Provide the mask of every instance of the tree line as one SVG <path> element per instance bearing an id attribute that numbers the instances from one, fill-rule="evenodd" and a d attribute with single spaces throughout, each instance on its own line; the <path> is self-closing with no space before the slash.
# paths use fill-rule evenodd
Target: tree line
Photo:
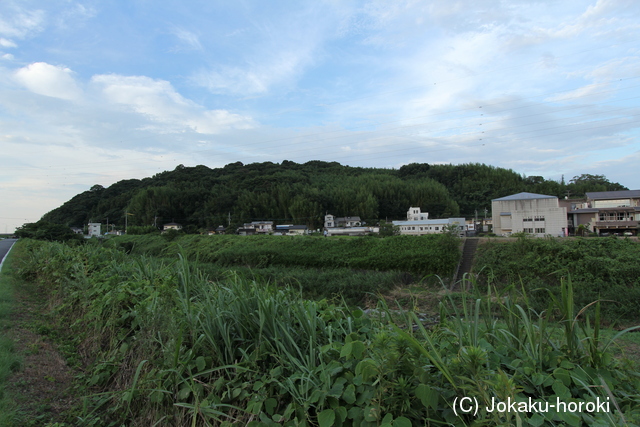
<path id="1" fill-rule="evenodd" d="M 321 227 L 326 212 L 339 216 L 359 216 L 369 224 L 384 220 L 404 219 L 409 206 L 416 206 L 429 213 L 431 218 L 458 216 L 470 217 L 490 209 L 492 199 L 524 191 L 563 197 L 578 197 L 589 191 L 624 190 L 625 186 L 610 182 L 602 175 L 583 175 L 575 177 L 568 182 L 548 180 L 538 176 L 527 177 L 512 170 L 482 164 L 436 165 L 413 163 L 394 169 L 351 167 L 334 162 L 312 161 L 301 164 L 286 160 L 279 164 L 270 162 L 246 164 L 239 162 L 229 164 L 221 168 L 212 168 L 202 165 L 192 167 L 178 166 L 172 171 L 166 171 L 147 178 L 122 180 L 108 187 L 96 185 L 43 216 L 42 221 L 69 226 L 81 227 L 90 222 L 110 223 L 119 228 L 124 228 L 126 213 L 128 226 L 160 226 L 168 222 L 180 222 L 187 231 L 193 232 L 221 225 L 235 227 L 252 220 L 272 220 L 278 223 L 304 224 L 313 229 Z"/>

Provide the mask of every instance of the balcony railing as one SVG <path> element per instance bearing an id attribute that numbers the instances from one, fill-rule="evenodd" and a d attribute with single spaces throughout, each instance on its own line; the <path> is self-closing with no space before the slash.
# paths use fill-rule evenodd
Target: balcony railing
<path id="1" fill-rule="evenodd" d="M 638 228 L 638 221 L 632 220 L 623 220 L 617 221 L 595 221 L 595 227 L 600 228 L 615 228 L 619 229 L 628 228 Z"/>

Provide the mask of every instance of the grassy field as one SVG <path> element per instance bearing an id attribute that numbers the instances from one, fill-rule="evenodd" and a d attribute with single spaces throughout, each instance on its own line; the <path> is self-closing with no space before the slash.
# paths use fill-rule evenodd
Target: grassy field
<path id="1" fill-rule="evenodd" d="M 330 238 L 306 236 L 248 236 L 226 235 L 203 236 L 199 235 L 167 235 L 121 236 L 109 240 L 106 245 L 123 249 L 129 254 L 174 257 L 182 253 L 188 260 L 228 267 L 244 266 L 254 268 L 272 267 L 326 269 L 343 268 L 373 271 L 403 271 L 419 276 L 434 275 L 446 276 L 452 274 L 460 257 L 460 243 L 458 239 L 448 234 L 422 236 L 395 236 L 382 239 L 373 237 L 353 238 Z"/>
<path id="2" fill-rule="evenodd" d="M 629 425 L 640 425 L 640 376 L 635 365 L 622 356 L 621 338 L 635 336 L 634 332 L 601 329 L 602 304 L 577 305 L 577 293 L 572 280 L 560 279 L 557 294 L 542 312 L 534 308 L 522 283 L 476 286 L 472 293 L 448 293 L 416 283 L 394 289 L 368 313 L 338 299 L 303 299 L 299 288 L 282 286 L 274 280 L 217 270 L 211 275 L 199 267 L 215 264 L 194 259 L 178 250 L 161 258 L 135 254 L 135 249 L 96 245 L 68 245 L 23 241 L 15 264 L 21 280 L 34 284 L 51 314 L 48 337 L 71 327 L 71 333 L 57 335 L 70 364 L 78 368 L 77 397 L 83 402 L 67 412 L 68 418 L 58 425 L 143 426 L 161 425 L 226 426 L 306 425 L 310 426 L 513 425 Z M 613 408 L 606 412 L 491 413 L 485 409 L 493 399 L 542 402 L 558 399 L 585 405 L 607 398 Z M 398 310 L 391 295 L 406 296 L 405 306 L 419 306 L 426 293 L 434 300 L 427 306 L 437 308 L 425 322 L 415 312 Z M 478 414 L 455 414 L 455 402 L 465 396 L 481 402 Z"/>
<path id="3" fill-rule="evenodd" d="M 497 242 L 488 241 L 479 247 L 474 270 L 479 276 L 479 284 L 484 287 L 495 286 L 499 289 L 514 285 L 522 289 L 527 295 L 529 303 L 538 311 L 544 311 L 553 300 L 560 297 L 560 283 L 567 280 L 571 281 L 576 292 L 575 303 L 579 306 L 585 306 L 596 300 L 602 300 L 602 319 L 610 325 L 628 325 L 640 323 L 640 262 L 640 245 L 636 239 L 608 238 L 542 239 L 521 237 L 507 242 L 503 241 Z"/>
<path id="4" fill-rule="evenodd" d="M 6 384 L 11 374 L 19 370 L 21 362 L 19 357 L 15 351 L 13 339 L 7 335 L 10 328 L 10 323 L 11 313 L 14 306 L 14 299 L 13 295 L 14 287 L 10 276 L 0 271 L 0 426 L 8 426 L 15 415 L 16 407 L 15 403 L 6 391 Z M 3 271 L 11 270 L 10 260 L 3 265 Z"/>

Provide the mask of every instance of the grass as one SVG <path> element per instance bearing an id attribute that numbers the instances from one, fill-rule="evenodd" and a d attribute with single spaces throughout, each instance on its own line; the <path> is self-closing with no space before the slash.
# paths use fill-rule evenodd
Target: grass
<path id="1" fill-rule="evenodd" d="M 640 421 L 640 380 L 637 370 L 612 356 L 620 339 L 634 334 L 609 333 L 599 328 L 599 303 L 577 306 L 572 282 L 566 280 L 543 311 L 532 308 L 526 287 L 512 285 L 502 288 L 487 286 L 481 294 L 477 285 L 473 293 L 441 293 L 437 307 L 437 322 L 426 327 L 413 311 L 391 310 L 382 303 L 369 315 L 340 301 L 303 299 L 299 287 L 283 287 L 272 281 L 231 273 L 213 279 L 182 253 L 172 260 L 126 255 L 121 251 L 92 245 L 74 247 L 57 244 L 25 242 L 21 274 L 41 288 L 55 314 L 73 329 L 76 347 L 84 365 L 85 406 L 76 409 L 77 420 L 84 425 L 154 425 L 233 426 L 248 425 L 361 425 L 365 426 L 422 424 L 463 426 L 476 425 L 637 425 Z M 609 414 L 480 414 L 478 418 L 453 414 L 452 403 L 463 395 L 487 404 L 493 399 L 560 399 L 586 403 L 597 397 L 611 397 L 617 408 Z M 406 296 L 408 306 L 425 295 L 425 288 L 411 287 Z"/>
<path id="2" fill-rule="evenodd" d="M 12 374 L 20 368 L 21 364 L 20 357 L 16 354 L 13 341 L 7 334 L 10 327 L 10 317 L 15 301 L 13 295 L 14 290 L 13 285 L 12 276 L 6 272 L 12 268 L 12 260 L 9 255 L 5 261 L 0 272 L 0 427 L 8 426 L 12 425 L 16 415 L 17 408 L 14 401 L 7 392 L 6 387 L 7 381 Z"/>
<path id="3" fill-rule="evenodd" d="M 65 424 L 54 423 L 63 420 L 65 411 L 69 409 L 71 399 L 69 393 L 72 375 L 51 339 L 57 334 L 59 326 L 46 317 L 44 307 L 50 303 L 42 298 L 42 293 L 33 283 L 25 282 L 18 273 L 20 260 L 25 253 L 17 246 L 6 259 L 0 277 L 0 427 L 22 427 L 48 425 L 61 427 Z"/>

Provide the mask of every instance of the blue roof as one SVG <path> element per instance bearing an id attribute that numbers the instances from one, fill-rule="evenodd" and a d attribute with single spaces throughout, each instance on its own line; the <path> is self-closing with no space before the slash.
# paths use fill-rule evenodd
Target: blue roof
<path id="1" fill-rule="evenodd" d="M 511 195 L 500 198 L 494 199 L 491 201 L 507 201 L 520 200 L 539 199 L 543 199 L 556 198 L 558 197 L 538 194 L 534 193 L 522 192 L 515 194 Z"/>
<path id="2" fill-rule="evenodd" d="M 640 197 L 640 190 L 621 190 L 619 191 L 592 192 L 586 192 L 587 198 L 593 200 L 606 199 L 635 198 Z"/>

